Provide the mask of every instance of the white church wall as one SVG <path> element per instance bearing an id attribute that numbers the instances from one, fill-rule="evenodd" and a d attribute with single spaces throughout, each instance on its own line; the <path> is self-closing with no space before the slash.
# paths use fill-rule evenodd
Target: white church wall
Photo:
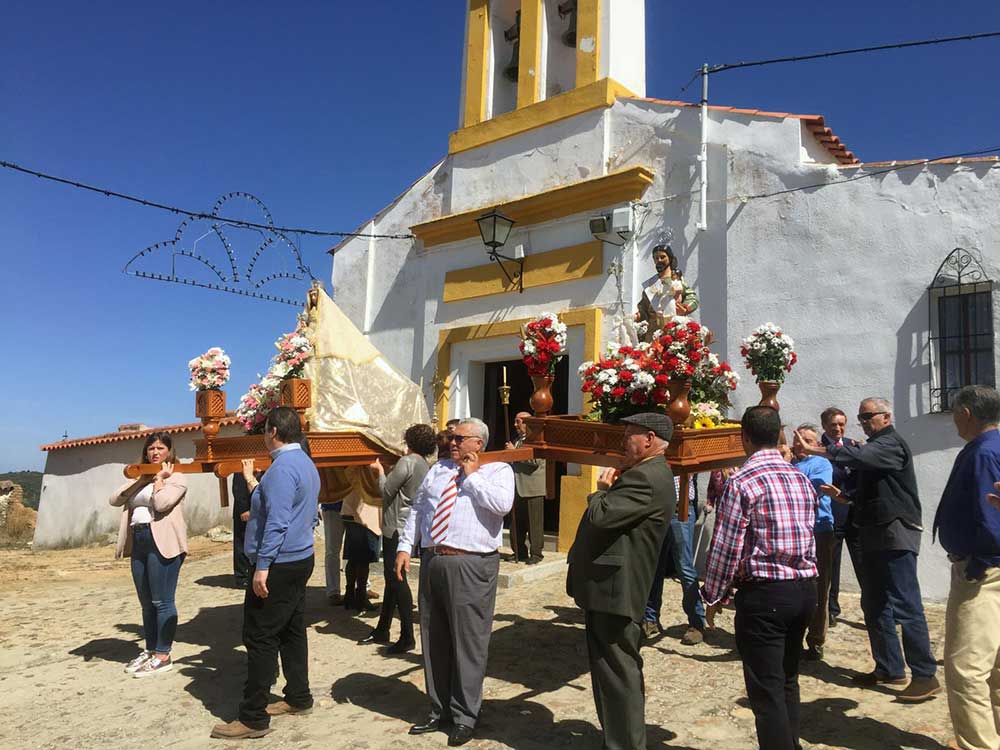
<path id="1" fill-rule="evenodd" d="M 115 490 L 127 481 L 123 475 L 124 466 L 136 462 L 142 449 L 142 439 L 123 441 L 49 451 L 47 455 L 33 546 L 38 549 L 76 547 L 104 540 L 108 533 L 117 533 L 122 510 L 109 506 L 109 499 Z M 217 478 L 211 474 L 186 474 L 188 488 L 183 509 L 190 536 L 199 535 L 216 526 L 231 525 L 231 507 L 222 508 Z M 201 433 L 181 433 L 173 435 L 174 447 L 181 460 L 190 459 L 194 454 L 194 439 Z M 224 426 L 219 433 L 222 437 L 240 435 L 242 430 L 233 426 Z"/>

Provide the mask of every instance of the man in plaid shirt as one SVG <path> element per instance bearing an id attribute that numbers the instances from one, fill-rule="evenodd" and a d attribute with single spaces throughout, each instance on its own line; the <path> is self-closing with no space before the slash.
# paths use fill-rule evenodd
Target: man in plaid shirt
<path id="1" fill-rule="evenodd" d="M 785 461 L 777 449 L 781 425 L 777 411 L 764 405 L 748 408 L 742 419 L 742 443 L 749 458 L 742 468 L 731 476 L 717 505 L 717 515 L 702 592 L 709 626 L 735 586 L 735 638 L 743 662 L 746 691 L 755 715 L 760 750 L 798 749 L 799 699 L 798 668 L 802 639 L 816 605 L 816 563 L 814 533 L 817 499 L 809 479 Z"/>

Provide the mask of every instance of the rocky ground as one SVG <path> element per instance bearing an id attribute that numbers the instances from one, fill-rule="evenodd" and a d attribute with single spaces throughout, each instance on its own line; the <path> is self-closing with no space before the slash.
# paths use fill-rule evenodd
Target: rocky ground
<path id="1" fill-rule="evenodd" d="M 0 551 L 0 747 L 112 749 L 225 747 L 227 742 L 207 738 L 213 723 L 233 718 L 245 673 L 245 658 L 240 641 L 242 592 L 229 587 L 230 558 L 225 545 L 202 539 L 192 541 L 192 554 L 183 567 L 177 596 L 180 617 L 173 672 L 141 681 L 122 674 L 123 665 L 138 652 L 140 614 L 126 562 L 113 562 L 110 547 L 50 552 Z M 600 736 L 592 700 L 581 615 L 564 593 L 562 575 L 500 591 L 481 721 L 472 748 L 600 748 Z M 252 743 L 253 748 L 445 748 L 445 734 L 407 737 L 407 726 L 427 714 L 419 656 L 382 657 L 375 648 L 355 645 L 373 623 L 326 604 L 322 590 L 322 566 L 317 564 L 308 599 L 312 683 L 318 706 L 311 715 L 278 718 L 273 734 Z M 649 749 L 660 750 L 720 749 L 749 750 L 756 747 L 752 715 L 745 702 L 740 663 L 733 649 L 731 612 L 721 617 L 720 628 L 703 646 L 683 647 L 678 639 L 683 629 L 677 584 L 667 582 L 664 638 L 644 649 Z M 892 690 L 863 691 L 850 686 L 851 673 L 871 668 L 856 596 L 846 595 L 845 620 L 831 632 L 826 664 L 807 666 L 802 681 L 802 740 L 805 748 L 850 748 L 858 750 L 936 749 L 951 738 L 945 698 L 913 707 L 895 702 Z M 942 653 L 943 609 L 927 607 L 935 653 Z"/>

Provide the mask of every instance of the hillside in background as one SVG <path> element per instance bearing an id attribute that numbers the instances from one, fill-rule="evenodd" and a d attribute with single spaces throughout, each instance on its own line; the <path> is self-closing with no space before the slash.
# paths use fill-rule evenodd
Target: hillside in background
<path id="1" fill-rule="evenodd" d="M 5 480 L 11 481 L 21 486 L 23 491 L 23 499 L 24 505 L 37 510 L 39 505 L 40 490 L 43 476 L 42 472 L 32 471 L 20 471 L 12 472 L 0 473 L 0 481 Z"/>

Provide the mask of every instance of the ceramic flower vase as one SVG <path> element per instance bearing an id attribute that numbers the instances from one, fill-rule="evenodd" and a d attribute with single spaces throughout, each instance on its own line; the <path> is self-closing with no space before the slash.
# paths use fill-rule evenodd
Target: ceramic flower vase
<path id="1" fill-rule="evenodd" d="M 688 396 L 692 386 L 690 379 L 671 378 L 668 383 L 668 389 L 670 396 L 670 400 L 667 406 L 667 413 L 675 428 L 684 426 L 691 414 L 691 406 Z"/>
<path id="2" fill-rule="evenodd" d="M 532 375 L 531 379 L 534 387 L 534 391 L 529 400 L 529 404 L 535 417 L 540 417 L 548 415 L 552 411 L 554 402 L 550 389 L 554 381 L 554 376 L 550 375 L 538 376 Z"/>
<path id="3" fill-rule="evenodd" d="M 776 410 L 780 410 L 780 406 L 776 398 L 776 396 L 782 384 L 776 381 L 758 381 L 758 385 L 762 397 L 759 406 L 768 406 Z"/>

